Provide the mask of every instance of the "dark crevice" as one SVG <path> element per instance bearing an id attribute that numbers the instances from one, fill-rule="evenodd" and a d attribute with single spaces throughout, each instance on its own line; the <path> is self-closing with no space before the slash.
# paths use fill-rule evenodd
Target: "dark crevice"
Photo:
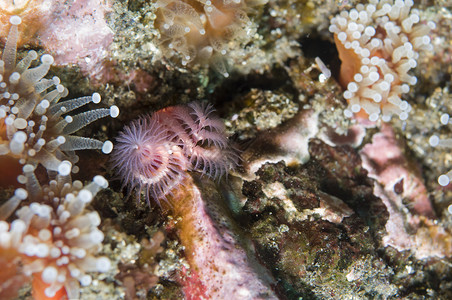
<path id="1" fill-rule="evenodd" d="M 341 64 L 335 44 L 330 41 L 318 37 L 314 34 L 310 34 L 309 37 L 304 37 L 299 40 L 304 56 L 311 59 L 315 59 L 315 57 L 319 57 L 327 67 L 331 70 L 332 76 L 336 79 L 338 78 Z"/>

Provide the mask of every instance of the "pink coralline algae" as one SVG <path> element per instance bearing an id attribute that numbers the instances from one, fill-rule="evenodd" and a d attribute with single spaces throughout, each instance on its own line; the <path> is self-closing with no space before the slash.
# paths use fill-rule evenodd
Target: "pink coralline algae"
<path id="1" fill-rule="evenodd" d="M 177 191 L 171 199 L 172 211 L 182 221 L 178 222 L 180 240 L 185 249 L 185 254 L 190 266 L 189 274 L 183 269 L 183 277 L 180 283 L 185 294 L 185 299 L 235 299 L 239 300 L 252 299 L 278 299 L 271 287 L 274 280 L 266 269 L 260 265 L 254 256 L 253 248 L 243 239 L 238 227 L 228 215 L 224 200 L 211 180 L 201 180 L 201 184 L 195 185 L 189 177 L 185 184 L 187 188 Z"/>
<path id="2" fill-rule="evenodd" d="M 145 188 L 146 200 L 150 204 L 149 196 L 158 202 L 180 186 L 187 176 L 187 171 L 198 171 L 216 180 L 224 175 L 238 164 L 239 157 L 236 151 L 229 143 L 224 133 L 224 126 L 220 119 L 215 116 L 212 106 L 194 102 L 184 106 L 177 106 L 164 109 L 155 113 L 151 116 L 144 117 L 134 121 L 122 131 L 117 139 L 116 149 L 112 155 L 112 165 L 118 175 L 122 180 L 124 185 L 128 185 L 130 191 L 136 188 L 138 199 L 142 189 Z"/>
<path id="3" fill-rule="evenodd" d="M 92 77 L 101 72 L 102 66 L 101 62 L 108 54 L 107 50 L 113 39 L 113 31 L 108 27 L 104 16 L 109 11 L 108 1 L 88 0 L 77 1 L 73 0 L 54 4 L 55 8 L 48 22 L 39 33 L 40 40 L 46 49 L 54 55 L 56 64 L 62 65 L 71 64 L 77 64 L 86 73 Z"/>
<path id="4" fill-rule="evenodd" d="M 0 36 L 7 36 L 7 31 L 1 25 L 7 25 L 9 18 L 13 15 L 17 15 L 23 19 L 22 37 L 19 41 L 19 45 L 26 44 L 39 44 L 52 54 L 57 65 L 77 64 L 81 69 L 83 73 L 87 74 L 94 79 L 98 79 L 103 68 L 102 60 L 108 55 L 108 49 L 113 39 L 113 32 L 107 25 L 105 18 L 110 9 L 110 3 L 105 0 L 70 0 L 66 1 L 46 0 L 36 0 L 32 1 L 0 1 Z"/>
<path id="5" fill-rule="evenodd" d="M 372 144 L 368 144 L 363 148 L 362 155 L 366 168 L 370 172 L 370 176 L 377 179 L 386 189 L 395 191 L 403 197 L 410 200 L 412 204 L 412 211 L 416 214 L 428 217 L 433 218 L 435 214 L 428 198 L 426 189 L 419 175 L 421 170 L 410 168 L 410 162 L 406 159 L 402 149 L 398 143 L 397 139 L 394 132 L 391 127 L 385 125 L 378 134 L 374 135 Z M 396 187 L 400 184 L 400 188 Z"/>
<path id="6" fill-rule="evenodd" d="M 375 178 L 374 194 L 382 199 L 390 215 L 386 225 L 387 234 L 383 239 L 383 246 L 391 246 L 400 251 L 411 250 L 418 259 L 423 259 L 431 257 L 448 257 L 452 255 L 451 234 L 435 223 L 435 213 L 428 197 L 427 191 L 417 170 L 410 167 L 410 163 L 406 158 L 393 130 L 389 125 L 382 126 L 381 133 L 375 134 L 371 144 L 367 144 L 361 152 L 364 167 L 369 171 L 369 177 Z M 409 201 L 409 206 L 404 205 L 404 201 Z"/>

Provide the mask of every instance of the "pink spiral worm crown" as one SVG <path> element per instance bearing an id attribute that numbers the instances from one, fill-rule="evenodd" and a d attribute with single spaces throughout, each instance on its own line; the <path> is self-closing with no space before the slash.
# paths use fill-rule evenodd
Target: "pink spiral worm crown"
<path id="1" fill-rule="evenodd" d="M 171 107 L 159 111 L 150 116 L 145 116 L 131 122 L 119 135 L 116 140 L 116 145 L 111 157 L 113 169 L 123 183 L 123 187 L 127 185 L 130 191 L 136 189 L 138 198 L 144 188 L 147 201 L 150 206 L 150 195 L 160 206 L 160 200 L 164 199 L 184 183 L 184 179 L 188 176 L 187 171 L 196 171 L 217 180 L 226 174 L 237 165 L 240 159 L 237 151 L 229 142 L 226 136 L 223 123 L 215 113 L 214 108 L 209 104 L 193 102 L 186 105 Z"/>

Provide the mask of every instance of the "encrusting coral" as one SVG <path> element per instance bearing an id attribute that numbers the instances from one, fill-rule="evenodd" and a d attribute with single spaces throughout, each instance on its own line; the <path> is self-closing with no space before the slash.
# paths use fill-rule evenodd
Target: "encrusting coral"
<path id="1" fill-rule="evenodd" d="M 265 4 L 267 0 L 227 0 L 223 1 L 217 0 L 199 0 L 195 1 L 177 0 L 157 0 L 158 16 L 156 20 L 156 27 L 160 30 L 161 36 L 161 43 L 169 49 L 166 53 L 166 57 L 170 57 L 177 53 L 180 55 L 182 65 L 186 65 L 192 62 L 209 62 L 212 68 L 227 78 L 229 75 L 224 57 L 228 50 L 228 43 L 234 40 L 246 40 L 246 37 L 250 35 L 250 29 L 251 22 L 247 14 L 251 7 Z"/>
<path id="2" fill-rule="evenodd" d="M 411 106 L 405 101 L 401 99 L 402 95 L 410 91 L 409 85 L 416 85 L 417 78 L 408 74 L 409 70 L 416 67 L 420 52 L 433 49 L 428 34 L 435 25 L 432 21 L 426 24 L 420 23 L 419 11 L 412 9 L 413 1 L 371 0 L 368 5 L 358 4 L 355 9 L 342 12 L 331 20 L 331 25 L 329 29 L 334 34 L 334 38 L 342 63 L 340 71 L 340 83 L 345 89 L 344 96 L 348 101 L 349 105 L 344 114 L 350 118 L 354 113 L 365 113 L 371 121 L 376 121 L 381 117 L 383 121 L 389 121 L 393 115 L 398 115 L 401 120 L 407 119 Z"/>
<path id="3" fill-rule="evenodd" d="M 41 64 L 33 68 L 29 67 L 37 57 L 36 51 L 30 51 L 23 59 L 16 63 L 16 50 L 19 33 L 18 27 L 21 22 L 20 17 L 14 16 L 10 18 L 11 26 L 7 41 L 0 62 L 0 155 L 7 155 L 18 160 L 20 164 L 30 164 L 34 166 L 41 164 L 49 171 L 58 171 L 61 166 L 63 160 L 69 160 L 73 163 L 78 162 L 78 157 L 74 154 L 74 150 L 89 149 L 101 149 L 105 153 L 109 153 L 112 149 L 112 143 L 108 141 L 104 142 L 91 138 L 70 135 L 96 120 L 107 116 L 116 117 L 119 113 L 119 109 L 115 106 L 87 111 L 73 116 L 67 114 L 91 102 L 99 103 L 101 99 L 98 93 L 88 96 L 59 102 L 61 98 L 67 96 L 68 92 L 57 76 L 50 79 L 44 78 L 53 62 L 52 56 L 46 54 L 41 57 Z"/>
<path id="4" fill-rule="evenodd" d="M 88 272 L 106 272 L 110 267 L 110 259 L 96 256 L 99 251 L 104 235 L 98 228 L 101 222 L 99 214 L 86 208 L 98 191 L 107 187 L 109 183 L 101 176 L 95 176 L 92 182 L 85 186 L 79 181 L 73 181 L 68 171 L 65 175 L 59 175 L 47 185 L 42 186 L 32 177 L 28 182 L 37 183 L 27 187 L 28 192 L 24 189 L 17 189 L 14 195 L 0 207 L 0 253 L 13 253 L 14 259 L 19 259 L 22 268 L 19 274 L 33 277 L 33 291 L 37 300 L 43 297 L 66 296 L 70 299 L 79 298 L 79 285 L 85 286 L 91 284 L 92 279 Z M 5 220 L 15 211 L 17 218 L 9 225 Z M 16 210 L 22 201 L 26 201 L 27 198 L 33 202 Z M 41 291 L 45 295 L 35 295 Z M 34 172 L 28 175 L 34 177 Z M 64 164 L 71 164 L 67 160 Z"/>
<path id="5" fill-rule="evenodd" d="M 237 152 L 229 143 L 224 133 L 225 129 L 221 120 L 215 116 L 213 106 L 193 102 L 185 106 L 170 107 L 157 112 L 152 115 L 134 121 L 121 132 L 111 158 L 113 167 L 118 175 L 122 180 L 124 185 L 128 185 L 130 191 L 137 187 L 137 200 L 144 187 L 147 203 L 150 204 L 149 195 L 158 202 L 180 186 L 187 175 L 187 171 L 198 171 L 216 180 L 224 175 L 238 164 L 239 156 Z"/>

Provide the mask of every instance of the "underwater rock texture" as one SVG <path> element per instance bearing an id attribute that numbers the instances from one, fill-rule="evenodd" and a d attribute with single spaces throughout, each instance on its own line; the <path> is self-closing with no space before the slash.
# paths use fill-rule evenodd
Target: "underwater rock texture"
<path id="1" fill-rule="evenodd" d="M 242 157 L 239 166 L 220 182 L 188 172 L 189 187 L 176 203 L 178 207 L 147 206 L 144 194 L 128 199 L 111 169 L 108 155 L 93 151 L 76 151 L 78 172 L 71 174 L 72 179 L 87 183 L 98 173 L 109 181 L 109 187 L 98 193 L 86 208 L 98 212 L 104 239 L 98 254 L 109 258 L 111 269 L 104 273 L 92 273 L 92 285 L 80 288 L 82 299 L 187 299 L 212 298 L 229 289 L 238 299 L 251 297 L 291 299 L 452 299 L 452 187 L 438 184 L 437 177 L 452 170 L 450 148 L 430 146 L 429 139 L 435 135 L 444 140 L 452 136 L 452 125 L 441 121 L 444 114 L 451 114 L 452 42 L 452 8 L 449 1 L 441 0 L 413 3 L 421 24 L 432 20 L 437 26 L 428 33 L 433 49 L 419 53 L 416 67 L 409 72 L 418 80 L 402 98 L 412 106 L 406 120 L 392 119 L 388 124 L 346 117 L 343 112 L 349 107 L 339 83 L 341 62 L 329 27 L 331 19 L 343 11 L 350 11 L 367 1 L 296 0 L 247 1 L 236 6 L 247 15 L 246 30 L 228 40 L 226 54 L 220 54 L 229 77 L 225 78 L 209 59 L 183 63 L 177 53 L 170 53 L 162 31 L 165 25 L 159 18 L 162 5 L 169 8 L 180 2 L 139 0 L 75 1 L 36 0 L 32 1 L 0 1 L 0 43 L 3 50 L 12 14 L 23 19 L 17 54 L 20 60 L 32 49 L 40 56 L 50 51 L 58 65 L 51 67 L 47 77 L 58 76 L 68 90 L 70 99 L 99 92 L 104 105 L 119 107 L 121 113 L 116 119 L 104 118 L 74 134 L 113 142 L 124 126 L 138 117 L 175 105 L 204 100 L 213 105 L 223 120 L 230 139 L 239 145 Z M 21 288 L 23 270 L 13 260 L 9 267 L 20 272 L 0 275 L 0 298 L 17 291 L 20 299 L 31 298 L 32 285 L 26 285 Z M 0 171 L 9 181 L 1 179 L 0 206 L 13 196 L 12 184 L 19 185 L 7 164 L 0 163 Z M 172 25 L 188 20 L 190 30 L 197 28 L 188 10 L 172 9 L 179 14 Z M 203 26 L 209 26 L 203 7 L 208 1 L 180 1 L 194 5 Z M 48 183 L 48 174 L 38 166 L 35 177 L 43 184 Z M 0 261 L 11 261 L 18 253 L 0 251 Z M 193 233 L 193 228 L 205 229 L 208 234 Z M 233 267 L 235 271 L 223 276 L 218 270 L 229 270 Z M 233 280 L 232 274 L 239 274 L 244 281 Z M 14 216 L 6 220 L 7 225 L 13 222 Z M 96 106 L 87 104 L 89 111 Z"/>
<path id="2" fill-rule="evenodd" d="M 395 287 L 390 285 L 391 269 L 386 269 L 382 260 L 375 251 L 377 240 L 375 236 L 382 233 L 388 214 L 382 202 L 372 194 L 371 180 L 367 178 L 365 170 L 360 167 L 360 159 L 357 153 L 349 147 L 333 148 L 318 140 L 311 140 L 309 149 L 311 156 L 310 161 L 302 166 L 288 168 L 282 163 L 264 165 L 257 173 L 258 179 L 244 182 L 242 193 L 249 199 L 243 209 L 252 216 L 246 224 L 258 244 L 257 248 L 263 259 L 281 281 L 281 289 L 292 297 L 316 297 L 333 299 L 335 295 L 364 297 L 367 291 L 389 285 L 379 293 L 379 297 L 387 297 L 394 294 Z M 358 261 L 362 261 L 361 272 L 365 272 L 370 286 L 360 287 L 359 281 L 347 280 L 347 276 Z M 381 269 L 371 276 L 369 267 Z"/>

